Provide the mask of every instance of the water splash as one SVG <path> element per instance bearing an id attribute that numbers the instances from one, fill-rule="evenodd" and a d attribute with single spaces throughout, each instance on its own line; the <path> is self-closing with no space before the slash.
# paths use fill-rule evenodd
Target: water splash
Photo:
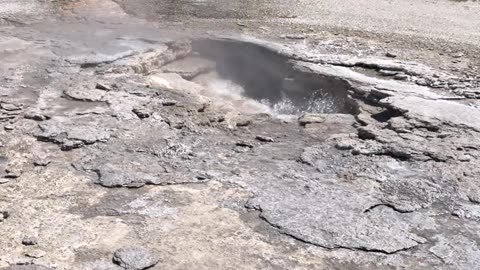
<path id="1" fill-rule="evenodd" d="M 234 109 L 244 113 L 266 113 L 275 117 L 284 118 L 288 116 L 298 116 L 305 112 L 316 113 L 320 114 L 335 113 L 336 109 L 335 105 L 337 101 L 327 93 L 324 92 L 320 89 L 313 91 L 310 95 L 301 97 L 292 98 L 284 92 L 279 90 L 281 98 L 274 101 L 267 99 L 256 100 L 247 96 L 243 87 L 229 80 L 216 77 L 210 78 L 202 83 L 205 87 L 205 90 L 202 94 L 209 97 L 218 106 L 230 109 Z"/>

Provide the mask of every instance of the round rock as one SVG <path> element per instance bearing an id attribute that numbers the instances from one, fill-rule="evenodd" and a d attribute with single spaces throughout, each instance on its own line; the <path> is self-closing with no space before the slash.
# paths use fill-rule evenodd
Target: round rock
<path id="1" fill-rule="evenodd" d="M 123 268 L 127 270 L 140 270 L 149 268 L 157 264 L 159 261 L 158 257 L 153 253 L 146 249 L 141 247 L 124 247 L 126 248 L 121 248 L 115 251 L 113 255 L 113 262 Z"/>

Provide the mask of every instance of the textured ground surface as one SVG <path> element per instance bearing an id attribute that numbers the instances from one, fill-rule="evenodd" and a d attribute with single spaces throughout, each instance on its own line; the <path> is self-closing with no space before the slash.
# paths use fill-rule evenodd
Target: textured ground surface
<path id="1" fill-rule="evenodd" d="M 455 33 L 448 42 L 410 41 L 404 35 L 409 23 L 421 27 L 416 21 L 390 18 L 399 24 L 398 39 L 388 43 L 387 27 L 376 38 L 367 32 L 351 37 L 347 29 L 334 33 L 320 21 L 314 25 L 323 29 L 304 30 L 303 14 L 331 21 L 339 15 L 293 9 L 295 14 L 278 15 L 283 3 L 267 4 L 253 10 L 248 2 L 217 3 L 211 16 L 224 14 L 214 27 L 199 2 L 185 3 L 154 23 L 128 16 L 117 4 L 107 1 L 26 1 L 25 5 L 0 0 L 0 209 L 0 269 L 311 269 L 480 269 L 480 171 L 478 167 L 480 156 L 480 81 L 475 54 L 479 34 L 469 29 L 480 22 L 472 16 L 479 3 L 442 1 L 419 3 L 416 12 L 438 5 L 430 14 L 443 13 L 450 27 L 425 19 L 429 31 L 412 30 L 417 36 L 441 38 L 445 33 Z M 356 2 L 359 10 L 346 6 L 347 0 L 337 10 L 355 17 L 345 28 L 369 27 L 370 21 L 383 21 L 389 12 L 369 16 L 363 2 Z M 301 108 L 317 112 L 279 117 L 278 112 L 297 112 L 289 105 L 301 103 L 307 91 L 320 89 L 322 103 Z M 122 1 L 128 12 L 151 19 L 163 11 L 140 1 Z M 410 1 L 404 1 L 397 14 L 405 13 Z M 268 26 L 274 17 L 285 25 Z M 328 10 L 328 1 L 314 7 Z M 315 6 L 300 0 L 297 7 Z M 215 37 L 215 41 L 198 40 Z"/>

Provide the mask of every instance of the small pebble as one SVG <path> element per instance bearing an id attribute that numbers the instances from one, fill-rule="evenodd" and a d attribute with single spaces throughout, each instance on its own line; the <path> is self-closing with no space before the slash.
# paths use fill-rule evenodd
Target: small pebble
<path id="1" fill-rule="evenodd" d="M 253 148 L 254 146 L 253 144 L 246 141 L 240 140 L 242 141 L 238 141 L 236 144 L 237 146 L 244 147 Z"/>
<path id="2" fill-rule="evenodd" d="M 384 55 L 387 57 L 392 58 L 396 58 L 397 56 L 397 55 L 391 52 L 388 52 Z"/>
<path id="3" fill-rule="evenodd" d="M 22 244 L 28 246 L 37 245 L 38 243 L 37 239 L 34 237 L 26 237 L 22 240 Z"/>
<path id="4" fill-rule="evenodd" d="M 162 100 L 162 105 L 165 106 L 175 106 L 177 103 L 177 101 L 173 100 L 164 100 L 163 102 Z"/>
<path id="5" fill-rule="evenodd" d="M 34 166 L 44 167 L 49 165 L 51 162 L 51 160 L 43 159 L 38 159 L 33 162 Z"/>
<path id="6" fill-rule="evenodd" d="M 0 211 L 0 222 L 1 222 L 7 219 L 10 215 L 11 214 L 7 211 Z"/>
<path id="7" fill-rule="evenodd" d="M 15 179 L 19 177 L 20 177 L 21 173 L 21 171 L 18 171 L 10 169 L 6 169 L 6 171 L 5 169 L 6 175 L 3 177 L 11 179 Z"/>
<path id="8" fill-rule="evenodd" d="M 261 135 L 257 135 L 256 138 L 258 140 L 262 142 L 274 142 L 274 139 L 273 138 Z"/>

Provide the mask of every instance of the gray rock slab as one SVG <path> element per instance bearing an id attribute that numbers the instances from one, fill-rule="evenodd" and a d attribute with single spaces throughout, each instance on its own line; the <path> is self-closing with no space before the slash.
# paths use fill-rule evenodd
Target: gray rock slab
<path id="1" fill-rule="evenodd" d="M 405 116 L 416 119 L 422 122 L 441 122 L 446 125 L 458 127 L 464 127 L 472 129 L 476 131 L 480 131 L 480 110 L 476 108 L 452 101 L 444 100 L 433 100 L 412 96 L 392 96 L 382 100 L 381 103 L 388 107 L 404 112 Z"/>
<path id="2" fill-rule="evenodd" d="M 155 265 L 159 262 L 159 258 L 155 254 L 148 250 L 144 248 L 140 247 L 125 247 L 127 248 L 122 248 L 115 251 L 113 257 L 113 261 L 121 267 L 127 270 L 141 270 L 149 268 Z"/>
<path id="3" fill-rule="evenodd" d="M 333 182 L 317 185 L 313 192 L 305 192 L 292 187 L 290 182 L 290 189 L 284 189 L 278 185 L 276 189 L 270 193 L 263 193 L 253 200 L 253 204 L 261 208 L 261 216 L 271 224 L 279 228 L 285 233 L 305 242 L 327 248 L 342 248 L 381 252 L 389 254 L 415 247 L 427 240 L 415 234 L 405 216 L 386 206 L 371 207 L 380 204 L 373 193 L 368 193 L 351 186 Z"/>

